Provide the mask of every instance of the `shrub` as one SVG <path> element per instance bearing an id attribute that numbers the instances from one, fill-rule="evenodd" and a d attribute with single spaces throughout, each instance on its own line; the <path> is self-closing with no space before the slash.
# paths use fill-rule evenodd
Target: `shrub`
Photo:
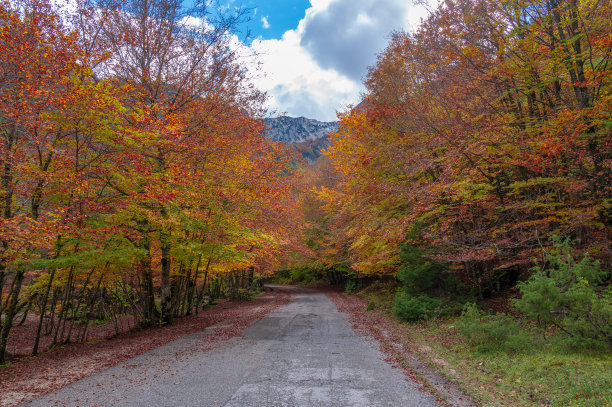
<path id="1" fill-rule="evenodd" d="M 320 270 L 313 267 L 305 266 L 291 269 L 291 277 L 290 281 L 292 284 L 303 285 L 313 285 L 322 278 Z"/>
<path id="2" fill-rule="evenodd" d="M 396 315 L 405 320 L 411 322 L 415 322 L 421 320 L 427 320 L 441 315 L 443 300 L 439 298 L 434 298 L 424 295 L 414 297 L 400 291 L 396 295 L 393 307 L 393 311 Z"/>
<path id="3" fill-rule="evenodd" d="M 398 279 L 402 282 L 405 292 L 411 295 L 418 295 L 431 290 L 440 286 L 444 275 L 446 271 L 443 265 L 425 258 L 421 250 L 417 247 L 404 244 L 401 249 L 401 256 L 403 261 L 403 265 L 398 274 Z"/>
<path id="4" fill-rule="evenodd" d="M 396 315 L 405 320 L 411 322 L 459 314 L 465 301 L 465 296 L 469 291 L 456 277 L 450 273 L 446 265 L 426 257 L 420 248 L 405 243 L 401 248 L 402 266 L 396 278 L 402 283 L 402 290 L 395 295 L 393 310 Z M 418 230 L 409 232 L 408 239 L 418 234 Z"/>
<path id="5" fill-rule="evenodd" d="M 499 314 L 487 315 L 480 311 L 476 304 L 471 303 L 466 306 L 460 318 L 455 321 L 455 326 L 462 335 L 466 337 L 468 343 L 483 352 L 487 352 L 497 350 L 504 350 L 513 352 L 527 349 L 532 339 L 527 332 L 523 331 L 518 323 L 512 317 L 502 313 Z"/>
<path id="6" fill-rule="evenodd" d="M 605 289 L 599 286 L 609 276 L 608 272 L 601 269 L 598 261 L 593 261 L 587 254 L 577 263 L 572 256 L 568 239 L 562 242 L 557 239 L 555 250 L 548 258 L 550 265 L 549 269 L 534 268 L 534 273 L 528 281 L 519 284 L 522 297 L 514 303 L 525 315 L 538 322 L 542 330 L 552 326 L 568 335 L 578 344 L 587 345 L 593 342 L 612 344 L 612 292 L 609 287 Z"/>
<path id="7" fill-rule="evenodd" d="M 284 268 L 279 270 L 275 272 L 276 277 L 277 277 L 281 279 L 290 279 L 291 277 L 291 269 Z"/>
<path id="8" fill-rule="evenodd" d="M 345 286 L 344 292 L 347 294 L 353 294 L 357 291 L 358 291 L 360 286 L 358 281 L 356 280 L 350 279 L 352 280 L 348 280 Z"/>
<path id="9" fill-rule="evenodd" d="M 447 265 L 426 257 L 423 251 L 418 247 L 405 244 L 401 247 L 402 266 L 398 273 L 397 278 L 402 284 L 403 295 L 398 296 L 395 301 L 397 309 L 407 308 L 426 308 L 435 302 L 437 309 L 435 315 L 440 316 L 456 315 L 460 313 L 465 302 L 471 300 L 470 291 L 455 275 L 450 272 Z M 419 319 L 428 319 L 433 310 L 429 309 Z M 424 299 L 414 300 L 410 298 L 417 298 L 421 296 L 428 298 L 435 298 L 434 302 Z"/>
<path id="10" fill-rule="evenodd" d="M 254 292 L 250 290 L 242 288 L 240 288 L 234 292 L 230 295 L 230 299 L 234 300 L 247 301 L 252 301 L 254 298 Z"/>

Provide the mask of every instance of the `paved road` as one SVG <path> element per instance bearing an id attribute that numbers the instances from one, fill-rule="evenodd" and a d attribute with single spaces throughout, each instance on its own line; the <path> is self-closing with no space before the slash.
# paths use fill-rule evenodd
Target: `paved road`
<path id="1" fill-rule="evenodd" d="M 291 303 L 270 314 L 244 332 L 243 337 L 232 339 L 221 347 L 207 352 L 202 349 L 199 339 L 204 333 L 190 335 L 87 378 L 26 404 L 30 406 L 224 406 L 228 407 L 247 406 L 380 406 L 421 407 L 438 406 L 433 397 L 418 390 L 418 386 L 408 381 L 400 369 L 395 369 L 385 362 L 377 343 L 365 340 L 353 331 L 345 315 L 339 312 L 324 294 L 313 292 L 304 292 L 295 296 Z"/>

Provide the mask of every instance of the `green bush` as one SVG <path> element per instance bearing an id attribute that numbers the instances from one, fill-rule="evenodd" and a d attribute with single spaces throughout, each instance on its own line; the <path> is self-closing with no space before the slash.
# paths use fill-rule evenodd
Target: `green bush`
<path id="1" fill-rule="evenodd" d="M 291 269 L 284 268 L 275 272 L 276 277 L 280 278 L 281 279 L 290 279 L 291 277 Z"/>
<path id="2" fill-rule="evenodd" d="M 437 296 L 444 296 L 461 297 L 469 295 L 469 289 L 453 274 L 449 270 L 447 264 L 442 263 L 428 257 L 420 247 L 407 243 L 420 240 L 421 234 L 421 225 L 417 223 L 413 225 L 406 235 L 406 243 L 402 244 L 400 248 L 400 256 L 402 260 L 401 267 L 398 273 L 397 278 L 403 285 L 405 292 L 410 295 L 415 296 L 423 294 L 427 294 Z"/>
<path id="3" fill-rule="evenodd" d="M 436 317 L 441 316 L 443 309 L 442 311 L 443 300 L 439 298 L 434 298 L 424 295 L 413 297 L 401 291 L 396 294 L 393 306 L 393 311 L 396 315 L 405 320 L 410 322 L 414 322 L 422 320 L 427 320 Z"/>
<path id="4" fill-rule="evenodd" d="M 310 285 L 314 284 L 321 279 L 320 271 L 314 268 L 310 267 L 299 267 L 291 270 L 291 278 L 290 280 L 292 284 L 305 285 Z"/>
<path id="5" fill-rule="evenodd" d="M 345 286 L 344 292 L 347 294 L 353 294 L 359 290 L 360 286 L 359 282 L 356 280 L 350 279 L 352 280 L 348 280 Z"/>
<path id="6" fill-rule="evenodd" d="M 502 350 L 514 352 L 528 349 L 532 341 L 528 332 L 523 331 L 514 318 L 503 313 L 488 315 L 479 310 L 476 304 L 468 304 L 465 308 L 460 318 L 455 321 L 455 326 L 462 335 L 466 337 L 468 343 L 480 351 L 487 352 L 498 350 Z"/>
<path id="7" fill-rule="evenodd" d="M 219 278 L 211 279 L 207 287 L 207 294 L 209 298 L 209 303 L 213 304 L 217 302 L 215 301 L 220 298 L 224 294 L 225 286 L 223 279 Z"/>
<path id="8" fill-rule="evenodd" d="M 597 342 L 612 345 L 612 292 L 609 287 L 604 288 L 600 285 L 609 277 L 609 273 L 601 269 L 598 261 L 594 261 L 586 254 L 579 263 L 574 260 L 568 240 L 561 242 L 558 238 L 554 253 L 548 256 L 550 267 L 546 269 L 534 268 L 534 273 L 528 281 L 519 284 L 522 297 L 514 302 L 517 308 L 527 316 L 536 321 L 543 330 L 552 326 L 566 334 L 578 345 L 590 346 Z"/>
<path id="9" fill-rule="evenodd" d="M 241 288 L 230 294 L 230 299 L 234 300 L 245 301 L 252 301 L 254 298 L 255 293 L 252 291 L 247 289 Z"/>
<path id="10" fill-rule="evenodd" d="M 462 310 L 463 304 L 471 298 L 466 296 L 470 292 L 454 275 L 450 273 L 446 265 L 426 257 L 421 249 L 404 243 L 401 248 L 402 266 L 396 278 L 402 283 L 402 290 L 395 295 L 393 308 L 394 313 L 404 320 L 412 322 L 422 320 L 459 314 Z M 408 238 L 419 232 L 414 231 L 408 234 Z"/>
<path id="11" fill-rule="evenodd" d="M 418 295 L 436 288 L 440 286 L 446 271 L 443 265 L 425 258 L 421 250 L 414 246 L 405 245 L 401 246 L 401 257 L 403 261 L 403 265 L 398 274 L 398 279 L 402 282 L 405 292 L 410 295 Z"/>

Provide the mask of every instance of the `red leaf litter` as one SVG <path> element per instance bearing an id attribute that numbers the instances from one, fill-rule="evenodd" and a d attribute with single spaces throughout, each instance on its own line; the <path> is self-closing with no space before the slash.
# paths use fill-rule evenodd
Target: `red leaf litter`
<path id="1" fill-rule="evenodd" d="M 14 326 L 11 330 L 7 348 L 10 355 L 9 362 L 13 358 L 27 356 L 31 355 L 35 339 L 35 335 L 39 321 L 37 316 L 29 316 L 23 325 Z M 87 334 L 87 342 L 107 339 L 116 335 L 117 331 L 114 322 L 106 325 L 89 327 Z M 135 318 L 131 316 L 122 316 L 117 318 L 117 326 L 119 333 L 125 333 L 130 331 L 136 324 Z M 41 334 L 38 351 L 43 351 L 49 348 L 54 336 L 51 334 L 45 336 Z M 73 335 L 74 340 L 80 333 L 76 329 Z"/>
<path id="2" fill-rule="evenodd" d="M 173 325 L 123 333 L 116 337 L 114 325 L 99 328 L 89 336 L 90 342 L 84 344 L 72 343 L 32 357 L 15 358 L 8 367 L 0 368 L 0 406 L 13 406 L 57 389 L 175 340 L 183 336 L 201 331 L 211 326 L 224 323 L 215 329 L 213 334 L 204 336 L 203 350 L 208 350 L 220 345 L 231 338 L 240 336 L 242 331 L 279 307 L 289 303 L 292 296 L 291 292 L 275 290 L 248 302 L 233 301 L 229 302 L 221 302 L 213 308 L 188 317 L 177 319 Z M 18 334 L 26 344 L 33 339 L 26 334 L 32 330 L 22 329 Z M 130 321 L 123 321 L 125 328 Z M 92 337 L 99 340 L 91 342 Z"/>

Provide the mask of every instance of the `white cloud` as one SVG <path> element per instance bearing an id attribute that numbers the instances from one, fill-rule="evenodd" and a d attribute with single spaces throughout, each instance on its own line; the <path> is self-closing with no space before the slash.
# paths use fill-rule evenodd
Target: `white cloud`
<path id="1" fill-rule="evenodd" d="M 263 28 L 266 29 L 270 28 L 270 25 L 267 17 L 262 17 L 261 20 Z"/>
<path id="2" fill-rule="evenodd" d="M 251 48 L 258 56 L 263 74 L 254 79 L 255 85 L 269 94 L 269 107 L 279 113 L 286 113 L 291 116 L 304 116 L 321 120 L 336 121 L 336 110 L 342 110 L 346 105 L 359 103 L 363 87 L 362 82 L 368 66 L 375 63 L 377 54 L 383 51 L 387 44 L 390 32 L 395 29 L 414 30 L 421 19 L 428 15 L 424 6 L 416 6 L 407 0 L 311 0 L 311 5 L 296 29 L 285 32 L 281 39 L 265 40 L 258 39 L 253 41 Z M 439 0 L 428 0 L 431 5 Z M 267 20 L 262 19 L 265 28 Z"/>
<path id="3" fill-rule="evenodd" d="M 360 85 L 333 70 L 322 69 L 305 49 L 300 46 L 300 37 L 298 31 L 292 30 L 286 32 L 280 40 L 254 40 L 251 47 L 257 54 L 264 74 L 255 80 L 255 84 L 261 89 L 268 91 L 270 98 L 270 107 L 281 113 L 286 113 L 292 116 L 305 116 L 322 120 L 335 120 L 335 110 L 344 105 L 358 100 Z"/>

